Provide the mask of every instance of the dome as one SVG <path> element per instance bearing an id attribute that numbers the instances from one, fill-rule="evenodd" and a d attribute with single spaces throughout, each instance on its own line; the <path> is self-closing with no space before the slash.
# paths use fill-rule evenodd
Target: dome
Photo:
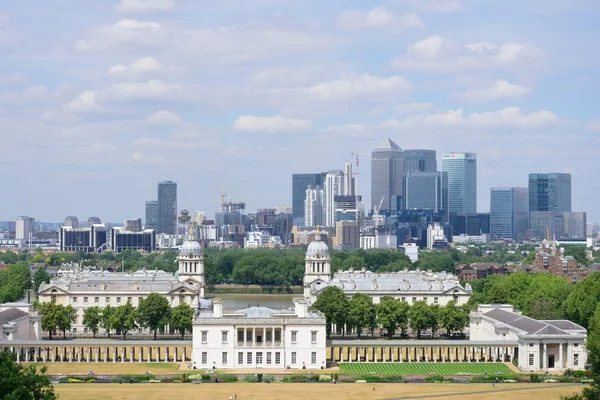
<path id="1" fill-rule="evenodd" d="M 318 240 L 311 242 L 308 247 L 306 254 L 306 257 L 314 257 L 318 255 L 324 256 L 328 256 L 329 254 L 329 249 L 326 243 L 322 241 Z"/>
<path id="2" fill-rule="evenodd" d="M 196 255 L 201 255 L 202 253 L 202 247 L 199 242 L 190 240 L 186 240 L 180 248 L 180 250 L 179 254 L 184 256 L 187 255 L 191 254 Z"/>

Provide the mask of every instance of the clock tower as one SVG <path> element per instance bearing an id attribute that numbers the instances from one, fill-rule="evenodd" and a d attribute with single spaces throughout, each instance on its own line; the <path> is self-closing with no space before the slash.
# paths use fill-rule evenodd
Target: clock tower
<path id="1" fill-rule="evenodd" d="M 303 283 L 305 297 L 310 297 L 311 291 L 313 289 L 313 285 L 319 285 L 328 283 L 331 278 L 331 261 L 328 245 L 320 239 L 320 233 L 318 232 L 317 234 L 319 238 L 309 244 L 305 258 L 305 273 Z"/>

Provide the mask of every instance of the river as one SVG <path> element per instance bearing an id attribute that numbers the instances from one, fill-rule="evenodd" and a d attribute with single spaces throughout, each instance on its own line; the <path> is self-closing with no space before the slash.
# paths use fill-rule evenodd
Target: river
<path id="1" fill-rule="evenodd" d="M 301 297 L 301 295 L 273 294 L 274 295 L 264 294 L 217 294 L 209 296 L 222 299 L 224 309 L 229 311 L 243 309 L 252 306 L 260 306 L 276 309 L 293 308 L 292 300 L 296 297 Z"/>

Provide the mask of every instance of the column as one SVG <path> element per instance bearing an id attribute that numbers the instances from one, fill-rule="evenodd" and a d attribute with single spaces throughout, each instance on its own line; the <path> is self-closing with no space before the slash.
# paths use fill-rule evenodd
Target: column
<path id="1" fill-rule="evenodd" d="M 558 368 L 564 368 L 563 361 L 563 343 L 560 343 L 559 346 L 559 353 L 558 364 Z"/>
<path id="2" fill-rule="evenodd" d="M 139 349 L 138 362 L 142 362 L 143 360 L 143 347 L 140 347 Z"/>
<path id="3" fill-rule="evenodd" d="M 399 360 L 401 363 L 404 362 L 403 357 L 403 347 L 399 347 L 398 350 L 398 356 Z"/>
<path id="4" fill-rule="evenodd" d="M 543 370 L 546 370 L 547 368 L 547 344 L 545 343 L 543 343 Z"/>
<path id="5" fill-rule="evenodd" d="M 572 344 L 567 342 L 567 353 L 566 368 L 572 368 Z"/>
<path id="6" fill-rule="evenodd" d="M 427 363 L 429 360 L 429 348 L 425 347 L 423 349 L 425 360 Z"/>
<path id="7" fill-rule="evenodd" d="M 68 360 L 69 358 L 69 362 L 72 362 L 72 356 L 73 350 L 74 349 L 70 348 L 68 353 L 69 355 Z"/>
<path id="8" fill-rule="evenodd" d="M 169 349 L 168 345 L 165 349 L 164 356 L 164 361 L 167 362 L 168 362 Z"/>
<path id="9" fill-rule="evenodd" d="M 152 351 L 152 347 L 149 347 L 148 350 L 147 361 L 150 362 L 151 362 Z"/>

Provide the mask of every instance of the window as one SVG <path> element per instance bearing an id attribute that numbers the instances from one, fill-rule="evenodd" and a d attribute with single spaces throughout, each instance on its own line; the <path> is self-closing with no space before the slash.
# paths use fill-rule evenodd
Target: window
<path id="1" fill-rule="evenodd" d="M 401 301 L 404 302 L 406 301 L 406 297 L 401 297 Z"/>
<path id="2" fill-rule="evenodd" d="M 127 300 L 127 301 L 131 303 L 132 301 L 132 297 L 128 297 Z"/>
<path id="3" fill-rule="evenodd" d="M 72 330 L 73 334 L 76 334 L 77 332 L 77 328 L 73 328 Z"/>
<path id="4" fill-rule="evenodd" d="M 88 328 L 86 327 L 84 327 L 83 331 L 85 335 L 88 331 Z"/>
<path id="5" fill-rule="evenodd" d="M 228 353 L 226 352 L 222 352 L 222 365 L 226 365 L 228 361 Z"/>
<path id="6" fill-rule="evenodd" d="M 417 298 L 415 297 L 412 298 L 412 303 L 415 303 L 417 300 Z"/>
<path id="7" fill-rule="evenodd" d="M 317 343 L 317 331 L 311 331 L 311 343 Z"/>
<path id="8" fill-rule="evenodd" d="M 280 329 L 276 329 L 275 332 L 275 342 L 281 342 L 281 331 Z"/>
<path id="9" fill-rule="evenodd" d="M 246 331 L 246 342 L 248 343 L 252 343 L 253 341 L 253 336 L 252 338 L 253 333 L 252 329 L 250 329 Z"/>
<path id="10" fill-rule="evenodd" d="M 428 298 L 427 297 L 423 297 L 423 300 L 426 304 L 428 300 Z"/>
<path id="11" fill-rule="evenodd" d="M 202 331 L 201 334 L 201 339 L 202 343 L 207 343 L 207 337 L 208 331 Z"/>
<path id="12" fill-rule="evenodd" d="M 238 352 L 238 364 L 242 365 L 243 363 L 243 354 L 245 353 L 241 352 Z"/>
<path id="13" fill-rule="evenodd" d="M 529 363 L 529 366 L 533 366 L 534 364 L 534 354 L 530 354 L 528 355 L 529 361 L 528 359 Z"/>
<path id="14" fill-rule="evenodd" d="M 105 300 L 106 304 L 110 304 L 110 297 L 106 297 Z"/>
<path id="15" fill-rule="evenodd" d="M 434 297 L 434 304 L 438 304 L 439 302 L 439 298 L 438 297 Z"/>
<path id="16" fill-rule="evenodd" d="M 535 345 L 533 343 L 529 343 L 529 347 L 533 347 Z"/>
<path id="17" fill-rule="evenodd" d="M 251 365 L 252 363 L 252 352 L 248 352 L 247 355 L 247 364 Z"/>
<path id="18" fill-rule="evenodd" d="M 99 303 L 99 297 L 95 297 L 94 300 L 95 303 Z"/>
<path id="19" fill-rule="evenodd" d="M 226 331 L 222 331 L 222 343 L 227 343 L 228 339 L 228 332 Z"/>
<path id="20" fill-rule="evenodd" d="M 268 343 L 272 342 L 272 330 L 266 330 L 265 336 L 266 338 L 266 342 Z"/>
<path id="21" fill-rule="evenodd" d="M 574 347 L 579 347 L 579 344 L 578 343 L 574 343 Z"/>
<path id="22" fill-rule="evenodd" d="M 263 362 L 263 353 L 261 352 L 257 352 L 256 355 L 256 364 L 262 364 Z"/>
<path id="23" fill-rule="evenodd" d="M 311 364 L 316 364 L 317 362 L 317 353 L 315 352 L 311 352 Z"/>
<path id="24" fill-rule="evenodd" d="M 275 364 L 280 364 L 281 362 L 281 354 L 280 352 L 276 352 L 275 355 Z"/>
<path id="25" fill-rule="evenodd" d="M 73 298 L 73 303 L 77 303 L 77 297 L 73 297 L 72 300 Z"/>
<path id="26" fill-rule="evenodd" d="M 120 303 L 121 301 L 121 297 L 117 297 L 116 300 L 117 303 Z"/>
<path id="27" fill-rule="evenodd" d="M 272 354 L 271 352 L 267 352 L 266 355 L 266 364 L 270 365 L 272 362 Z"/>
<path id="28" fill-rule="evenodd" d="M 297 354 L 296 352 L 292 352 L 291 355 L 291 364 L 296 364 L 297 360 Z"/>
<path id="29" fill-rule="evenodd" d="M 201 363 L 203 364 L 207 364 L 207 352 L 202 352 L 201 357 Z"/>
<path id="30" fill-rule="evenodd" d="M 296 343 L 297 341 L 297 331 L 292 331 L 291 334 L 291 341 L 292 343 Z"/>
<path id="31" fill-rule="evenodd" d="M 579 354 L 574 354 L 573 363 L 574 366 L 578 366 L 579 360 Z"/>
<path id="32" fill-rule="evenodd" d="M 88 297 L 84 297 L 83 301 L 85 302 L 83 303 L 88 303 Z"/>

